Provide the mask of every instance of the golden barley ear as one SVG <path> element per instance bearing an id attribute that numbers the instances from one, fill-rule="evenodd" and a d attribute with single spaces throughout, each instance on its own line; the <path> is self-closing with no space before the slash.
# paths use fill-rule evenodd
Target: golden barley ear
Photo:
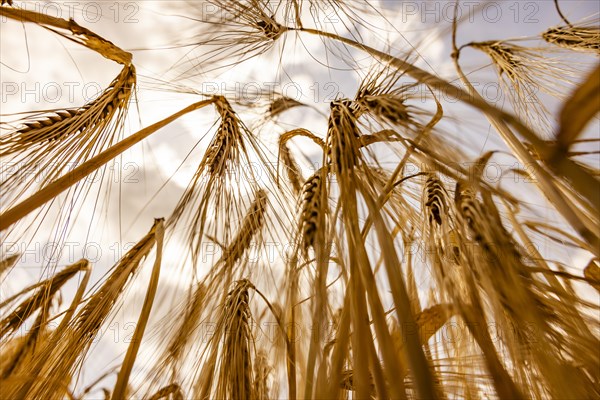
<path id="1" fill-rule="evenodd" d="M 403 75 L 403 71 L 388 67 L 382 68 L 378 66 L 378 68 L 370 70 L 361 83 L 352 105 L 352 109 L 356 117 L 371 116 L 381 123 L 401 128 L 415 133 L 422 129 L 417 117 L 425 112 L 409 103 L 420 84 L 416 83 L 399 83 Z"/>
<path id="2" fill-rule="evenodd" d="M 253 168 L 246 168 L 257 163 L 251 156 L 256 155 L 260 161 L 265 161 L 260 144 L 254 135 L 239 118 L 225 97 L 215 96 L 210 100 L 215 106 L 221 118 L 217 131 L 206 151 L 191 181 L 169 219 L 168 226 L 187 224 L 183 229 L 190 248 L 193 263 L 198 264 L 203 240 L 207 237 L 222 241 L 230 242 L 232 233 L 228 221 L 235 217 L 243 218 L 241 209 L 236 201 L 237 196 L 242 196 L 243 191 L 239 184 L 239 179 L 245 180 L 251 192 L 259 191 L 258 178 Z M 206 218 L 209 212 L 215 212 L 214 218 Z M 268 170 L 269 178 L 274 178 L 275 174 Z"/>
<path id="3" fill-rule="evenodd" d="M 348 100 L 333 101 L 330 105 L 330 116 L 328 121 L 327 142 L 326 140 L 327 154 L 333 170 L 340 179 L 345 178 L 348 173 L 353 170 L 357 163 L 360 156 L 358 149 L 359 145 L 360 132 L 357 119 L 352 110 L 352 102 Z"/>
<path id="4" fill-rule="evenodd" d="M 471 42 L 469 46 L 485 53 L 490 57 L 497 71 L 502 91 L 510 101 L 515 112 L 533 129 L 550 133 L 553 119 L 551 114 L 540 99 L 542 93 L 552 96 L 563 101 L 564 94 L 573 86 L 576 70 L 572 66 L 556 57 L 552 57 L 552 49 L 544 48 L 525 47 L 506 41 Z"/>
<path id="5" fill-rule="evenodd" d="M 274 99 L 269 105 L 266 113 L 268 119 L 273 119 L 283 113 L 294 108 L 299 107 L 303 107 L 307 106 L 307 105 L 294 99 L 285 96 L 281 96 Z"/>
<path id="6" fill-rule="evenodd" d="M 39 116 L 33 116 L 22 121 L 21 127 L 0 136 L 0 151 L 20 167 L 7 172 L 0 182 L 0 188 L 5 193 L 6 204 L 10 205 L 29 189 L 45 188 L 65 174 L 65 169 L 70 165 L 83 163 L 114 144 L 121 135 L 130 100 L 136 84 L 136 74 L 134 66 L 125 66 L 119 74 L 103 92 L 99 97 L 80 108 L 59 110 Z"/>
<path id="7" fill-rule="evenodd" d="M 448 212 L 448 196 L 443 184 L 435 175 L 429 175 L 426 181 L 424 189 L 424 194 L 425 206 L 428 211 L 428 220 L 430 224 L 436 223 L 436 224 L 441 226 L 444 219 L 445 219 Z"/>
<path id="8" fill-rule="evenodd" d="M 46 324 L 48 319 L 51 298 L 41 306 L 40 312 L 33 325 L 25 335 L 12 339 L 9 343 L 10 347 L 7 351 L 3 351 L 3 367 L 0 369 L 1 373 L 0 379 L 5 380 L 11 377 L 11 375 L 19 373 L 19 367 L 34 358 L 36 347 L 44 345 L 41 343 L 48 338 L 49 334 Z"/>
<path id="9" fill-rule="evenodd" d="M 237 262 L 251 246 L 253 240 L 261 231 L 265 223 L 265 215 L 267 207 L 267 202 L 268 196 L 266 190 L 260 189 L 256 194 L 255 199 L 248 210 L 244 219 L 240 225 L 236 235 L 232 240 L 228 247 L 224 251 L 222 259 L 227 266 L 231 266 Z"/>
<path id="10" fill-rule="evenodd" d="M 254 287 L 247 279 L 236 282 L 234 289 L 228 295 L 225 302 L 223 314 L 223 326 L 224 338 L 222 358 L 217 386 L 217 397 L 221 398 L 222 396 L 243 400 L 250 400 L 255 398 L 252 384 L 253 380 L 252 359 L 251 354 L 253 350 L 254 340 L 250 327 L 251 313 L 249 306 L 249 296 L 248 289 Z"/>
<path id="11" fill-rule="evenodd" d="M 551 28 L 542 33 L 542 38 L 548 43 L 575 51 L 586 52 L 590 52 L 600 54 L 600 30 L 597 26 L 574 25 L 568 26 L 559 26 Z"/>
<path id="12" fill-rule="evenodd" d="M 229 0 L 216 0 L 211 3 L 223 12 L 216 15 L 207 15 L 203 6 L 199 7 L 192 3 L 188 3 L 187 14 L 197 18 L 206 24 L 191 41 L 188 45 L 193 47 L 191 52 L 185 57 L 176 62 L 175 67 L 180 71 L 175 79 L 183 79 L 198 75 L 198 66 L 202 66 L 203 72 L 208 68 L 217 69 L 222 67 L 232 60 L 239 63 L 266 52 L 273 47 L 276 40 L 290 29 L 280 24 L 275 17 L 278 7 L 268 0 L 253 0 L 249 1 Z M 210 25 L 210 29 L 205 28 Z"/>
<path id="13" fill-rule="evenodd" d="M 287 175 L 289 181 L 295 194 L 297 195 L 300 193 L 304 180 L 298 164 L 292 154 L 289 148 L 286 144 L 280 144 L 279 151 L 279 159 L 282 163 Z"/>
<path id="14" fill-rule="evenodd" d="M 240 144 L 241 136 L 239 124 L 237 117 L 230 104 L 224 97 L 218 96 L 215 102 L 215 106 L 221 118 L 221 123 L 216 135 L 208 149 L 205 156 L 205 162 L 211 175 L 222 177 L 226 170 L 227 164 L 233 160 L 235 156 L 235 152 L 239 151 L 237 145 Z"/>
<path id="15" fill-rule="evenodd" d="M 306 254 L 310 248 L 315 246 L 315 242 L 317 235 L 318 229 L 324 229 L 323 222 L 324 215 L 327 204 L 323 204 L 323 191 L 325 187 L 323 170 L 318 170 L 308 179 L 304 185 L 301 196 L 302 202 L 302 207 L 300 213 L 300 222 L 299 226 L 301 241 L 301 247 Z"/>
<path id="16" fill-rule="evenodd" d="M 6 144 L 2 143 L 3 154 L 22 153 L 27 151 L 29 147 L 62 139 L 77 133 L 81 138 L 94 136 L 92 129 L 99 133 L 110 122 L 115 115 L 127 109 L 129 100 L 135 87 L 136 79 L 135 67 L 131 66 L 126 66 L 97 99 L 90 102 L 79 108 L 73 108 L 55 111 L 43 116 L 29 120 L 25 120 L 22 127 L 5 139 Z"/>

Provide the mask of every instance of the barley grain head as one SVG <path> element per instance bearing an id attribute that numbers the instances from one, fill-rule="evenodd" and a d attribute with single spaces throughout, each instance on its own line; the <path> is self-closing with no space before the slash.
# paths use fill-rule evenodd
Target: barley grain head
<path id="1" fill-rule="evenodd" d="M 257 237 L 260 233 L 265 223 L 265 215 L 267 208 L 267 201 L 268 197 L 266 191 L 261 189 L 257 192 L 253 202 L 250 206 L 243 220 L 239 226 L 237 233 L 229 245 L 224 251 L 223 260 L 227 266 L 231 266 L 237 262 L 251 246 L 253 238 Z"/>
<path id="2" fill-rule="evenodd" d="M 302 193 L 302 205 L 300 215 L 300 228 L 301 246 L 306 255 L 310 248 L 315 246 L 318 229 L 323 229 L 325 207 L 328 207 L 323 202 L 324 185 L 323 178 L 323 171 L 319 170 L 308 179 L 304 185 Z"/>
<path id="3" fill-rule="evenodd" d="M 0 182 L 0 186 L 6 195 L 6 203 L 11 205 L 15 198 L 30 188 L 40 188 L 59 178 L 65 171 L 65 165 L 82 163 L 114 144 L 121 134 L 124 121 L 136 83 L 136 75 L 134 66 L 125 66 L 120 73 L 103 92 L 98 98 L 79 108 L 63 109 L 21 120 L 21 127 L 0 136 L 0 151 L 12 161 L 20 163 L 23 167 L 6 173 Z"/>
<path id="4" fill-rule="evenodd" d="M 279 145 L 279 159 L 282 163 L 287 175 L 289 181 L 295 194 L 298 195 L 301 191 L 304 180 L 301 171 L 288 146 L 284 143 Z"/>
<path id="5" fill-rule="evenodd" d="M 254 339 L 250 327 L 251 313 L 249 305 L 249 295 L 248 290 L 254 286 L 247 280 L 242 280 L 235 283 L 235 287 L 227 296 L 223 313 L 223 323 L 224 340 L 222 357 L 217 388 L 217 397 L 225 396 L 229 398 L 242 399 L 251 399 L 255 398 L 252 385 L 253 379 L 253 369 L 251 353 L 253 349 Z"/>
<path id="6" fill-rule="evenodd" d="M 551 28 L 542 33 L 542 38 L 548 43 L 575 51 L 585 52 L 600 53 L 600 29 L 596 26 L 575 25 L 573 26 L 559 26 Z"/>
<path id="7" fill-rule="evenodd" d="M 446 219 L 448 211 L 447 197 L 447 193 L 442 182 L 434 174 L 430 174 L 427 178 L 424 189 L 424 206 L 428 213 L 428 218 L 429 224 L 435 223 L 440 226 L 442 225 L 442 221 Z"/>

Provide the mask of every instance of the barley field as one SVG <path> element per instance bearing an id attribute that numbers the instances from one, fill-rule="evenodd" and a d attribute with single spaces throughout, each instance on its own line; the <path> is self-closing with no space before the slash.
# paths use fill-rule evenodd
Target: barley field
<path id="1" fill-rule="evenodd" d="M 600 6 L 589 0 L 499 1 L 317 0 L 37 1 L 0 0 L 0 107 L 0 399 L 600 399 Z"/>

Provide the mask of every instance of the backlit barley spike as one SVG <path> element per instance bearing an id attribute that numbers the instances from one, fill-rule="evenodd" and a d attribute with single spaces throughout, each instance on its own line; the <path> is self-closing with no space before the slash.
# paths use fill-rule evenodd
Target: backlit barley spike
<path id="1" fill-rule="evenodd" d="M 156 233 L 162 224 L 162 220 L 155 220 L 154 224 L 148 233 L 132 248 L 122 257 L 102 284 L 89 298 L 86 304 L 79 310 L 56 346 L 52 346 L 45 349 L 43 355 L 34 366 L 34 371 L 38 372 L 51 365 L 56 376 L 66 376 L 72 373 L 77 366 L 77 360 L 84 358 L 96 335 L 110 313 L 133 276 L 137 271 L 142 261 L 151 251 L 156 241 Z M 51 385 L 46 382 L 32 379 L 25 382 L 30 384 L 15 388 L 15 391 L 23 392 L 32 398 L 48 398 L 61 391 L 66 389 L 55 385 Z"/>
<path id="2" fill-rule="evenodd" d="M 296 194 L 300 193 L 303 184 L 303 180 L 301 172 L 299 167 L 292 154 L 290 150 L 286 144 L 281 144 L 279 149 L 280 157 L 292 188 Z"/>
<path id="3" fill-rule="evenodd" d="M 562 47 L 577 51 L 600 53 L 600 29 L 597 27 L 575 26 L 561 26 L 549 29 L 542 34 L 542 38 L 547 42 Z"/>
<path id="4" fill-rule="evenodd" d="M 213 28 L 200 33 L 194 40 L 194 46 L 198 47 L 198 52 L 178 63 L 179 67 L 184 68 L 178 78 L 184 78 L 198 74 L 197 65 L 202 64 L 212 66 L 219 65 L 221 61 L 230 59 L 230 57 L 244 59 L 252 56 L 261 54 L 272 48 L 277 39 L 290 29 L 279 23 L 276 18 L 280 4 L 274 7 L 274 3 L 266 0 L 253 0 L 249 1 L 231 0 L 216 0 L 211 2 L 211 6 L 222 8 L 225 12 L 219 16 L 215 13 L 207 16 L 203 19 Z"/>
<path id="5" fill-rule="evenodd" d="M 117 112 L 126 108 L 136 81 L 134 66 L 124 67 L 118 76 L 113 80 L 109 86 L 98 98 L 79 108 L 72 108 L 55 111 L 32 120 L 24 122 L 22 127 L 8 137 L 2 137 L 2 147 L 7 154 L 25 150 L 28 146 L 39 143 L 64 139 L 75 134 L 87 138 L 92 130 L 100 131 L 108 125 Z"/>
<path id="6" fill-rule="evenodd" d="M 99 328 L 103 321 L 103 319 L 110 311 L 112 307 L 117 300 L 131 275 L 135 274 L 142 260 L 150 251 L 154 243 L 154 228 L 120 259 L 111 274 L 105 281 L 104 285 L 92 296 L 87 304 L 80 311 L 76 320 L 77 328 L 82 331 L 87 330 L 94 331 Z"/>
<path id="7" fill-rule="evenodd" d="M 302 207 L 300 215 L 300 230 L 302 234 L 302 246 L 304 251 L 307 252 L 310 247 L 314 247 L 317 230 L 319 229 L 320 219 L 322 210 L 321 206 L 322 180 L 322 175 L 321 171 L 316 171 L 306 182 L 303 189 L 302 198 Z"/>
<path id="8" fill-rule="evenodd" d="M 351 107 L 353 103 L 349 100 L 333 101 L 330 106 L 330 115 L 328 123 L 327 146 L 328 155 L 336 173 L 343 174 L 347 171 L 353 169 L 357 161 L 358 149 L 357 139 L 361 136 Z"/>
<path id="9" fill-rule="evenodd" d="M 237 146 L 241 140 L 239 121 L 229 102 L 223 96 L 217 96 L 214 103 L 221 118 L 221 122 L 219 126 L 216 134 L 206 153 L 205 161 L 211 175 L 222 177 L 225 172 L 227 167 L 228 161 L 233 160 L 237 151 Z"/>
<path id="10" fill-rule="evenodd" d="M 396 125 L 408 124 L 410 121 L 410 115 L 404 100 L 400 98 L 389 96 L 391 97 L 371 97 L 367 96 L 363 101 L 364 106 L 370 113 L 379 117 L 384 120 Z"/>
<path id="11" fill-rule="evenodd" d="M 520 58 L 515 56 L 515 50 L 509 45 L 502 42 L 494 41 L 474 43 L 471 46 L 487 53 L 494 62 L 499 71 L 499 75 L 506 73 L 511 80 L 519 77 L 519 69 L 523 67 L 523 65 Z"/>
<path id="12" fill-rule="evenodd" d="M 247 211 L 247 213 L 230 245 L 224 251 L 223 259 L 227 265 L 232 265 L 236 263 L 251 246 L 253 238 L 259 234 L 263 227 L 265 220 L 265 216 L 267 205 L 267 193 L 261 189 L 257 193 L 255 199 Z"/>
<path id="13" fill-rule="evenodd" d="M 48 314 L 51 304 L 51 298 L 49 298 L 42 307 L 33 325 L 33 326 L 25 336 L 26 339 L 18 349 L 6 367 L 1 370 L 1 379 L 6 379 L 10 375 L 17 370 L 29 353 L 34 352 L 39 339 L 48 337 L 47 332 L 46 323 L 48 318 Z"/>
<path id="14" fill-rule="evenodd" d="M 568 63 L 553 55 L 560 53 L 557 49 L 546 47 L 525 47 L 506 41 L 471 42 L 469 46 L 485 53 L 489 56 L 497 72 L 502 90 L 507 96 L 515 113 L 524 120 L 531 129 L 540 130 L 550 133 L 553 129 L 553 115 L 548 110 L 545 102 L 540 97 L 542 93 L 562 100 L 566 94 L 572 90 L 575 83 L 573 79 L 576 69 L 573 64 Z"/>
<path id="15" fill-rule="evenodd" d="M 253 345 L 253 339 L 250 324 L 251 313 L 249 306 L 249 296 L 248 289 L 254 286 L 246 279 L 236 282 L 235 287 L 227 296 L 224 313 L 224 328 L 225 335 L 223 347 L 223 357 L 219 383 L 221 394 L 233 399 L 248 400 L 254 399 L 252 383 L 252 364 L 251 353 Z"/>
<path id="16" fill-rule="evenodd" d="M 470 188 L 458 182 L 455 191 L 455 204 L 457 209 L 464 219 L 468 226 L 475 234 L 481 240 L 481 232 L 480 221 L 484 221 L 483 214 L 479 201 L 477 200 L 475 192 Z"/>
<path id="17" fill-rule="evenodd" d="M 434 175 L 432 174 L 428 176 L 425 185 L 425 206 L 428 211 L 428 218 L 430 225 L 434 222 L 441 226 L 443 218 L 447 213 L 447 193 L 442 182 Z"/>
<path id="18" fill-rule="evenodd" d="M 591 260 L 588 264 L 584 270 L 584 277 L 588 283 L 596 289 L 600 294 L 600 268 L 598 264 L 597 260 Z"/>
<path id="19" fill-rule="evenodd" d="M 421 112 L 407 104 L 408 99 L 409 101 L 411 91 L 416 88 L 417 84 L 406 84 L 398 85 L 399 80 L 403 75 L 400 71 L 387 67 L 382 69 L 377 69 L 370 71 L 359 87 L 355 99 L 355 103 L 353 106 L 354 112 L 357 117 L 367 114 L 374 117 L 380 121 L 405 128 L 409 128 L 417 123 L 413 116 Z"/>
<path id="20" fill-rule="evenodd" d="M 277 98 L 271 102 L 267 111 L 269 118 L 273 118 L 281 114 L 286 111 L 296 107 L 305 106 L 305 104 L 294 99 L 282 96 Z"/>

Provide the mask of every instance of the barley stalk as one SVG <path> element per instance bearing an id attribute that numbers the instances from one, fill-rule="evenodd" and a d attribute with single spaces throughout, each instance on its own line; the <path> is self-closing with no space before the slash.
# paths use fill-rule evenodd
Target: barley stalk
<path id="1" fill-rule="evenodd" d="M 217 97 L 214 104 L 218 111 L 221 118 L 221 123 L 213 140 L 206 152 L 204 161 L 211 175 L 222 177 L 227 168 L 227 164 L 233 160 L 240 144 L 241 138 L 239 123 L 238 119 L 230 105 L 224 97 Z"/>

